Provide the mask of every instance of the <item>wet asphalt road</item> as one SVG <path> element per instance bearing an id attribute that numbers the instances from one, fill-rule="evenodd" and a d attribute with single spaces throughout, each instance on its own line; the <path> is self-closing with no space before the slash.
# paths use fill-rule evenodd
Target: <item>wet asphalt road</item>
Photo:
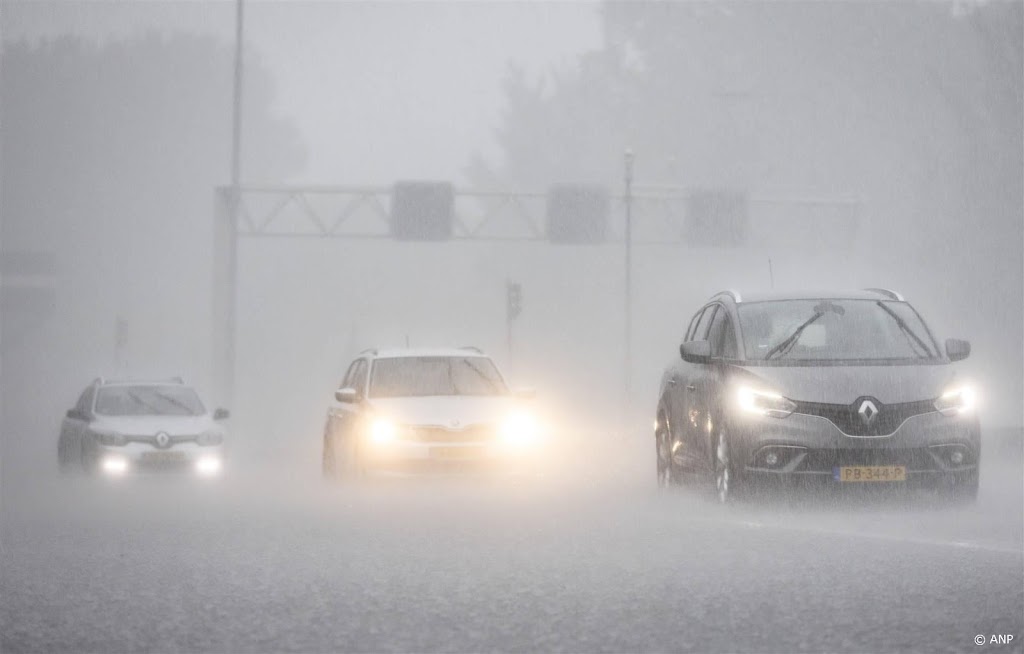
<path id="1" fill-rule="evenodd" d="M 4 652 L 306 652 L 353 651 L 783 652 L 810 651 L 1020 652 L 1024 643 L 1024 511 L 1020 457 L 989 457 L 977 506 L 958 510 L 919 502 L 814 501 L 795 506 L 785 503 L 723 508 L 692 492 L 658 492 L 648 474 L 646 461 L 626 456 L 617 475 L 583 474 L 568 480 L 379 479 L 357 487 L 324 486 L 309 469 L 272 473 L 239 472 L 215 484 L 193 485 L 162 477 L 109 484 L 53 477 L 5 478 L 0 524 L 0 649 Z M 973 644 L 978 635 L 1014 635 L 1011 645 Z"/>

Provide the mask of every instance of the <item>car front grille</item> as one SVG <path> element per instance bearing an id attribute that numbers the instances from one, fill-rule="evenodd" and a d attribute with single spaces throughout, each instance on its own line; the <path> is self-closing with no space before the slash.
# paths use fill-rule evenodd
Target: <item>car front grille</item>
<path id="1" fill-rule="evenodd" d="M 159 447 L 156 434 L 139 434 L 137 435 L 125 435 L 125 441 L 130 443 L 133 442 L 149 444 L 155 447 Z M 200 436 L 194 434 L 187 434 L 183 435 L 177 435 L 169 436 L 167 447 L 188 442 L 196 442 Z"/>
<path id="2" fill-rule="evenodd" d="M 886 436 L 892 434 L 909 418 L 936 411 L 933 401 L 929 400 L 905 403 L 884 404 L 871 398 L 860 398 L 850 405 L 803 402 L 796 402 L 795 413 L 821 417 L 830 421 L 845 434 L 853 436 L 870 437 Z M 858 412 L 864 399 L 871 399 L 878 412 L 874 419 L 866 423 Z"/>
<path id="3" fill-rule="evenodd" d="M 484 426 L 473 426 L 462 429 L 452 429 L 436 426 L 415 426 L 407 429 L 404 434 L 404 438 L 411 441 L 429 443 L 477 443 L 490 441 L 495 437 L 494 429 Z"/>
<path id="4" fill-rule="evenodd" d="M 848 449 L 822 449 L 809 451 L 801 462 L 797 470 L 807 472 L 830 472 L 834 467 L 853 466 L 904 466 L 911 471 L 930 471 L 939 469 L 934 457 L 924 448 L 850 448 Z"/>

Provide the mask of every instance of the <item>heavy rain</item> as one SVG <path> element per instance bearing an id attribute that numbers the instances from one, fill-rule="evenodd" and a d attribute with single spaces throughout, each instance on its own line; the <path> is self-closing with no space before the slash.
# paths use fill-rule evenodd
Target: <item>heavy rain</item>
<path id="1" fill-rule="evenodd" d="M 3 0 L 0 16 L 0 652 L 1024 652 L 1024 2 L 991 0 L 913 2 L 372 2 Z"/>

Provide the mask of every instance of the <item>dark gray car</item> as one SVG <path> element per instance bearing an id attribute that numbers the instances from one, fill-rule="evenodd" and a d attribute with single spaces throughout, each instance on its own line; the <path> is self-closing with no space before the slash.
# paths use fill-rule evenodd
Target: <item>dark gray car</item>
<path id="1" fill-rule="evenodd" d="M 732 291 L 715 295 L 694 315 L 680 348 L 680 358 L 667 368 L 661 380 L 655 426 L 658 479 L 664 485 L 710 478 L 720 501 L 727 502 L 746 491 L 790 485 L 896 489 L 922 486 L 937 489 L 956 499 L 970 501 L 977 495 L 980 434 L 973 389 L 953 364 L 971 353 L 968 341 L 948 339 L 942 349 L 918 312 L 897 293 L 879 288 L 853 292 L 744 296 Z"/>

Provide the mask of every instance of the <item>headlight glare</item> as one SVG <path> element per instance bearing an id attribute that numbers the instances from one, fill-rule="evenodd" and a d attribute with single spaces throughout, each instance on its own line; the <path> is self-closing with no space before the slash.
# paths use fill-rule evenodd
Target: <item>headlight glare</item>
<path id="1" fill-rule="evenodd" d="M 221 459 L 215 456 L 203 456 L 196 461 L 195 466 L 197 473 L 206 477 L 218 475 L 222 468 L 222 463 Z"/>
<path id="2" fill-rule="evenodd" d="M 101 461 L 101 467 L 104 473 L 109 475 L 118 476 L 127 472 L 128 466 L 128 460 L 118 454 L 113 456 L 106 456 Z"/>
<path id="3" fill-rule="evenodd" d="M 935 408 L 941 413 L 946 416 L 955 416 L 967 413 L 973 411 L 976 406 L 977 400 L 976 394 L 972 387 L 964 386 L 949 390 L 941 395 L 934 403 Z"/>
<path id="4" fill-rule="evenodd" d="M 398 430 L 396 424 L 392 421 L 385 418 L 375 418 L 371 424 L 369 432 L 370 440 L 377 444 L 385 444 L 394 441 L 397 437 Z"/>
<path id="5" fill-rule="evenodd" d="M 500 429 L 501 439 L 508 445 L 519 447 L 533 445 L 540 436 L 540 427 L 536 420 L 531 414 L 523 412 L 509 415 L 502 423 Z"/>
<path id="6" fill-rule="evenodd" d="M 796 404 L 790 400 L 774 392 L 759 390 L 746 386 L 741 386 L 737 392 L 737 405 L 742 412 L 777 418 L 784 418 L 792 414 L 796 408 Z"/>

